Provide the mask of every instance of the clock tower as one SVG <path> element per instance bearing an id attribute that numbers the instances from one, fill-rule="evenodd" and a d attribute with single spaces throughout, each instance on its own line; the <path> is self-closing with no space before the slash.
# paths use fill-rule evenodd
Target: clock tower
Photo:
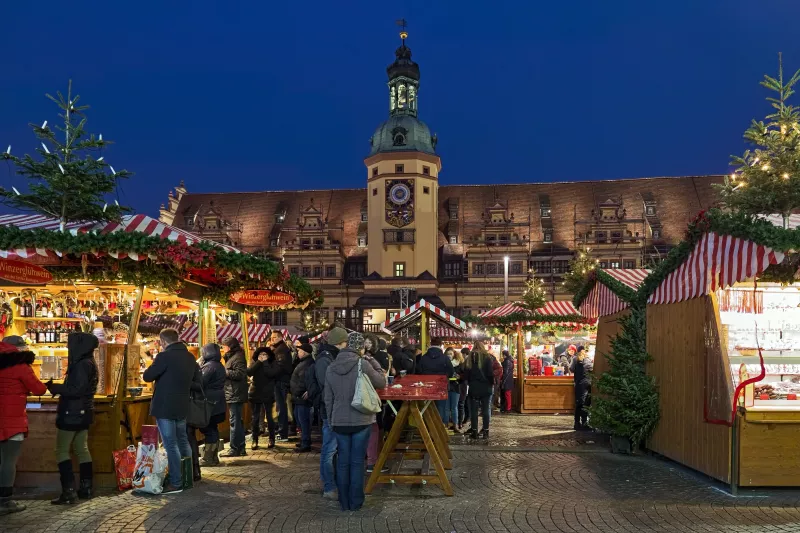
<path id="1" fill-rule="evenodd" d="M 420 72 L 419 67 L 411 58 L 411 51 L 406 45 L 407 32 L 401 31 L 402 44 L 395 52 L 396 60 L 387 68 L 389 96 L 389 118 L 378 127 L 370 140 L 371 148 L 369 156 L 365 160 L 368 182 L 367 192 L 368 230 L 368 273 L 376 272 L 384 278 L 414 278 L 425 272 L 437 277 L 438 255 L 438 175 L 441 168 L 441 161 L 435 150 L 437 139 L 423 122 L 418 119 L 418 105 Z"/>

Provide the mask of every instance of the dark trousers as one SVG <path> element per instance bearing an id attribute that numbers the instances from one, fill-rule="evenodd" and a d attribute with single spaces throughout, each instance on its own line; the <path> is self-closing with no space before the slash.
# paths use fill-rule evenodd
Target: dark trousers
<path id="1" fill-rule="evenodd" d="M 287 439 L 289 434 L 289 423 L 287 403 L 288 385 L 283 383 L 277 383 L 275 386 L 275 398 L 278 415 L 278 430 L 279 436 L 283 439 Z"/>
<path id="2" fill-rule="evenodd" d="M 575 402 L 574 427 L 577 429 L 583 426 L 587 426 L 588 420 L 588 414 L 587 407 L 591 406 L 591 386 L 578 384 L 575 387 Z"/>
<path id="3" fill-rule="evenodd" d="M 196 436 L 196 432 L 198 428 L 191 426 L 187 424 L 186 426 L 187 436 L 192 453 L 192 462 L 195 473 L 200 473 L 199 453 L 199 449 L 198 442 Z"/>
<path id="4" fill-rule="evenodd" d="M 311 407 L 306 404 L 299 404 L 295 403 L 294 408 L 294 418 L 296 423 L 300 426 L 301 432 L 301 447 L 311 447 Z"/>
<path id="5" fill-rule="evenodd" d="M 205 442 L 207 444 L 215 444 L 219 442 L 219 433 L 218 424 L 224 421 L 225 417 L 225 413 L 220 413 L 210 417 L 209 425 L 199 430 L 203 433 Z"/>
<path id="6" fill-rule="evenodd" d="M 478 427 L 478 419 L 479 411 L 482 415 L 483 419 L 483 430 L 488 432 L 491 414 L 491 396 L 480 397 L 482 398 L 469 397 L 470 405 L 471 431 L 477 431 Z"/>
<path id="7" fill-rule="evenodd" d="M 245 452 L 245 433 L 243 423 L 243 409 L 244 403 L 228 403 L 229 412 L 230 434 L 230 448 L 235 451 L 240 452 Z"/>
<path id="8" fill-rule="evenodd" d="M 266 414 L 267 424 L 267 429 L 270 441 L 275 439 L 275 423 L 272 414 L 273 403 L 250 402 L 252 413 L 251 430 L 253 443 L 258 443 L 258 438 L 261 432 L 261 425 L 262 417 Z"/>

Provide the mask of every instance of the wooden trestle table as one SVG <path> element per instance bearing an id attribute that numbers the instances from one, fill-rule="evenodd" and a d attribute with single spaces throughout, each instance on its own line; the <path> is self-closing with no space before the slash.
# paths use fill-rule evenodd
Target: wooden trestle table
<path id="1" fill-rule="evenodd" d="M 370 494 L 377 483 L 438 484 L 447 496 L 453 496 L 453 489 L 445 471 L 452 468 L 452 453 L 449 446 L 449 438 L 441 418 L 433 402 L 437 400 L 446 400 L 448 396 L 448 381 L 445 375 L 409 375 L 395 378 L 393 385 L 401 385 L 400 389 L 390 386 L 377 392 L 381 399 L 387 401 L 389 408 L 396 413 L 396 419 L 383 445 L 377 461 L 365 487 L 365 493 Z M 403 460 L 423 460 L 423 466 L 418 474 L 401 473 Z M 400 443 L 401 435 L 409 427 L 420 435 L 422 443 Z M 388 473 L 380 473 L 390 456 L 399 459 Z M 428 462 L 434 466 L 435 475 L 428 472 Z M 393 402 L 403 401 L 398 412 Z M 414 385 L 422 382 L 422 386 Z"/>

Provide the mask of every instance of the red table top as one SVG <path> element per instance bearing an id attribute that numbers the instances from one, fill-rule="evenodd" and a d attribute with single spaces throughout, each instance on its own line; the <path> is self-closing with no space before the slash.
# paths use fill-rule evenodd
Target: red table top
<path id="1" fill-rule="evenodd" d="M 391 384 L 384 389 L 377 391 L 381 400 L 446 400 L 448 397 L 448 380 L 446 376 L 440 375 L 408 375 L 404 377 L 395 376 L 393 385 L 402 385 L 402 388 L 392 388 Z M 420 387 L 411 385 L 420 382 L 426 385 Z"/>

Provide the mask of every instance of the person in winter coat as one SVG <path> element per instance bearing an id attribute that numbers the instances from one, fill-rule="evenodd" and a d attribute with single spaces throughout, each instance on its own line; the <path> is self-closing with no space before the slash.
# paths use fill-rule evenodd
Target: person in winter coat
<path id="1" fill-rule="evenodd" d="M 55 505 L 76 503 L 78 497 L 87 499 L 92 497 L 93 462 L 88 446 L 88 430 L 93 422 L 94 410 L 94 400 L 99 380 L 98 368 L 94 358 L 94 350 L 100 345 L 97 337 L 88 333 L 71 333 L 67 339 L 68 361 L 67 374 L 62 384 L 56 384 L 51 380 L 45 384 L 54 396 L 59 395 L 56 419 L 57 434 L 56 443 L 56 454 L 62 489 L 61 495 L 50 502 Z M 74 486 L 74 475 L 70 453 L 71 446 L 78 458 L 80 476 L 79 489 L 77 495 Z"/>
<path id="2" fill-rule="evenodd" d="M 512 406 L 512 395 L 514 387 L 514 378 L 513 374 L 514 370 L 514 362 L 508 351 L 504 349 L 503 353 L 502 370 L 502 374 L 500 386 L 501 392 L 501 402 L 500 411 L 503 413 L 510 413 Z"/>
<path id="3" fill-rule="evenodd" d="M 364 481 L 365 473 L 364 462 L 371 424 L 375 421 L 375 414 L 365 414 L 351 406 L 355 393 L 359 364 L 363 373 L 376 389 L 386 388 L 387 380 L 378 362 L 369 355 L 362 357 L 364 346 L 364 336 L 357 332 L 353 332 L 348 335 L 347 347 L 341 351 L 334 362 L 327 368 L 324 392 L 325 403 L 330 423 L 336 436 L 338 449 L 337 482 L 340 506 L 343 511 L 358 511 L 364 503 Z"/>
<path id="4" fill-rule="evenodd" d="M 193 356 L 181 341 L 176 330 L 170 328 L 160 331 L 159 338 L 164 350 L 157 355 L 152 365 L 144 372 L 143 379 L 147 382 L 155 382 L 154 394 L 151 401 L 150 414 L 155 418 L 168 459 L 169 479 L 163 490 L 163 494 L 181 492 L 182 488 L 182 480 L 181 459 L 192 458 L 193 452 L 188 438 L 186 418 L 189 410 L 191 390 L 199 390 L 202 380 L 200 370 Z"/>
<path id="5" fill-rule="evenodd" d="M 225 357 L 225 364 L 226 378 L 224 390 L 229 412 L 230 434 L 230 445 L 228 449 L 221 453 L 219 457 L 237 457 L 246 456 L 245 445 L 245 434 L 243 416 L 243 408 L 248 399 L 247 365 L 244 351 L 236 337 L 227 337 L 223 342 L 222 352 Z"/>
<path id="6" fill-rule="evenodd" d="M 376 423 L 372 424 L 370 428 L 370 433 L 367 450 L 367 472 L 371 473 L 378 458 L 379 450 L 380 434 L 384 427 L 384 422 L 385 410 L 376 415 Z M 380 350 L 380 341 L 375 334 L 370 334 L 365 337 L 365 353 L 373 357 L 379 364 L 383 372 L 388 376 L 390 372 L 391 362 L 391 357 L 387 353 Z M 388 471 L 388 467 L 384 467 L 383 471 Z M 385 403 L 381 405 L 385 408 Z"/>
<path id="7" fill-rule="evenodd" d="M 585 409 L 591 405 L 591 375 L 593 368 L 593 364 L 586 356 L 586 351 L 582 345 L 576 349 L 576 354 L 573 358 L 570 367 L 570 371 L 573 375 L 575 392 L 575 400 L 574 431 L 591 429 L 588 425 L 588 411 Z"/>
<path id="8" fill-rule="evenodd" d="M 453 368 L 453 375 L 449 378 L 448 387 L 448 397 L 446 410 L 449 416 L 450 430 L 456 434 L 460 432 L 459 411 L 460 394 L 459 390 L 461 377 L 463 370 L 461 364 L 463 361 L 460 352 L 456 352 L 452 347 L 445 350 L 445 355 Z"/>
<path id="9" fill-rule="evenodd" d="M 281 370 L 281 374 L 276 382 L 275 389 L 275 398 L 278 414 L 278 428 L 279 440 L 287 440 L 289 435 L 289 426 L 288 395 L 290 392 L 290 382 L 293 371 L 292 356 L 291 350 L 284 340 L 282 331 L 277 330 L 271 331 L 270 346 L 275 355 L 278 366 Z"/>
<path id="10" fill-rule="evenodd" d="M 483 429 L 480 435 L 484 438 L 488 438 L 490 420 L 491 416 L 491 397 L 495 379 L 493 371 L 493 362 L 497 360 L 484 349 L 480 342 L 476 342 L 471 353 L 465 362 L 465 373 L 469 382 L 470 417 L 471 419 L 470 438 L 478 439 L 478 419 L 479 409 L 483 419 Z"/>
<path id="11" fill-rule="evenodd" d="M 42 395 L 47 391 L 47 387 L 36 376 L 31 366 L 35 358 L 35 354 L 28 350 L 20 351 L 11 343 L 4 342 L 0 344 L 0 516 L 25 510 L 26 506 L 12 500 L 17 461 L 21 452 L 23 442 L 28 432 L 28 420 L 26 410 L 28 394 Z"/>
<path id="12" fill-rule="evenodd" d="M 201 461 L 201 466 L 218 466 L 220 462 L 218 457 L 219 447 L 219 435 L 218 424 L 224 422 L 226 411 L 226 406 L 224 389 L 226 378 L 225 368 L 221 362 L 221 352 L 219 346 L 214 343 L 209 343 L 201 348 L 201 364 L 200 368 L 202 379 L 202 386 L 208 401 L 213 402 L 208 426 L 199 429 L 205 438 L 204 452 Z"/>
<path id="13" fill-rule="evenodd" d="M 501 364 L 493 354 L 489 354 L 493 356 L 491 358 L 494 380 L 494 385 L 491 398 L 490 399 L 490 404 L 499 409 L 500 407 L 500 386 L 503 373 L 503 369 Z"/>
<path id="14" fill-rule="evenodd" d="M 193 480 L 195 483 L 201 481 L 201 469 L 199 447 L 197 439 L 197 430 L 202 428 L 190 425 L 187 419 L 186 430 L 187 436 L 192 453 L 191 457 L 192 461 Z M 201 397 L 204 393 L 202 386 L 202 374 L 200 370 L 199 363 L 195 360 L 195 371 L 190 389 L 190 398 Z"/>
<path id="15" fill-rule="evenodd" d="M 431 345 L 426 353 L 420 357 L 416 370 L 416 374 L 427 375 L 445 375 L 448 379 L 454 376 L 454 369 L 450 359 L 443 352 L 441 339 L 434 337 L 430 343 Z M 435 403 L 443 423 L 447 425 L 449 421 L 448 400 L 436 400 Z"/>
<path id="16" fill-rule="evenodd" d="M 296 447 L 296 451 L 300 453 L 306 453 L 311 451 L 311 409 L 313 398 L 317 392 L 313 388 L 315 384 L 310 383 L 309 379 L 314 376 L 314 369 L 313 348 L 308 344 L 302 344 L 298 349 L 298 362 L 294 369 L 290 381 L 290 390 L 292 395 L 294 408 L 294 419 L 300 425 L 301 435 L 301 440 Z"/>
<path id="17" fill-rule="evenodd" d="M 469 417 L 469 404 L 468 397 L 469 381 L 465 373 L 465 363 L 471 352 L 470 348 L 464 347 L 460 351 L 460 358 L 461 374 L 459 382 L 459 430 L 462 430 L 464 425 Z"/>
<path id="18" fill-rule="evenodd" d="M 314 406 L 319 410 L 322 421 L 322 447 L 320 453 L 320 476 L 323 483 L 323 497 L 327 499 L 338 499 L 333 468 L 333 458 L 337 450 L 337 441 L 329 422 L 324 400 L 326 375 L 328 367 L 336 358 L 341 350 L 347 346 L 348 334 L 344 328 L 334 327 L 327 334 L 326 340 L 318 349 L 314 370 L 315 381 L 320 389 L 320 393 Z"/>
<path id="19" fill-rule="evenodd" d="M 391 344 L 388 348 L 388 354 L 392 357 L 394 370 L 396 375 L 399 375 L 402 370 L 409 374 L 413 373 L 414 367 L 413 350 L 411 354 L 403 349 L 406 345 L 405 340 L 398 336 L 397 336 L 392 339 Z"/>
<path id="20" fill-rule="evenodd" d="M 268 443 L 268 449 L 275 448 L 276 430 L 272 413 L 275 399 L 275 384 L 280 375 L 281 371 L 277 364 L 274 352 L 268 347 L 260 347 L 255 352 L 252 360 L 247 370 L 247 375 L 252 378 L 248 393 L 252 413 L 251 430 L 251 450 L 259 449 L 258 439 L 261 434 L 261 423 L 265 415 L 267 421 Z"/>
<path id="21" fill-rule="evenodd" d="M 394 375 L 395 373 L 392 367 L 392 356 L 388 355 L 386 341 L 383 339 L 379 339 L 375 334 L 370 334 L 365 336 L 365 350 L 371 354 L 379 363 L 384 372 L 390 375 Z"/>

